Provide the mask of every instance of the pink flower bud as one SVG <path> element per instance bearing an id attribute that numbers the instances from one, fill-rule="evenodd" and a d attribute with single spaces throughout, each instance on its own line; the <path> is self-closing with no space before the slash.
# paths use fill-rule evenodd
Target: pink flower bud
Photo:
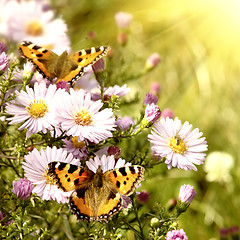
<path id="1" fill-rule="evenodd" d="M 133 125 L 133 121 L 131 117 L 126 116 L 122 118 L 117 120 L 115 123 L 117 125 L 118 129 L 121 129 L 125 131 L 131 126 L 129 125 Z"/>
<path id="2" fill-rule="evenodd" d="M 115 159 L 120 157 L 121 153 L 121 151 L 119 147 L 115 146 L 110 146 L 107 151 L 109 156 L 112 155 L 114 155 Z"/>
<path id="3" fill-rule="evenodd" d="M 182 185 L 180 188 L 179 197 L 178 197 L 181 202 L 186 203 L 191 203 L 195 197 L 196 196 L 196 192 L 192 186 L 190 185 Z"/>
<path id="4" fill-rule="evenodd" d="M 117 40 L 121 45 L 125 45 L 127 43 L 128 39 L 128 35 L 125 33 L 119 33 L 117 36 Z"/>
<path id="5" fill-rule="evenodd" d="M 0 42 L 0 53 L 4 52 L 7 53 L 8 49 L 8 47 L 2 42 Z"/>
<path id="6" fill-rule="evenodd" d="M 154 53 L 147 59 L 146 63 L 146 67 L 147 69 L 151 69 L 155 67 L 160 63 L 161 59 L 159 54 L 158 53 Z"/>
<path id="7" fill-rule="evenodd" d="M 151 85 L 150 89 L 152 94 L 156 95 L 159 94 L 159 93 L 161 89 L 161 85 L 157 82 L 153 82 Z"/>
<path id="8" fill-rule="evenodd" d="M 168 108 L 164 109 L 164 111 L 162 113 L 162 118 L 166 119 L 168 117 L 173 119 L 174 117 L 174 112 L 169 108 Z"/>
<path id="9" fill-rule="evenodd" d="M 138 194 L 137 199 L 138 201 L 143 204 L 147 203 L 148 199 L 149 201 L 150 195 L 146 190 L 143 190 Z"/>
<path id="10" fill-rule="evenodd" d="M 32 182 L 25 178 L 20 178 L 19 180 L 15 181 L 13 181 L 13 187 L 12 192 L 19 198 L 23 200 L 27 199 L 31 197 L 32 191 L 34 187 L 34 184 L 33 186 Z"/>
<path id="11" fill-rule="evenodd" d="M 101 58 L 96 62 L 92 65 L 92 68 L 95 73 L 96 73 L 104 71 L 105 67 L 105 64 L 103 58 Z"/>
<path id="12" fill-rule="evenodd" d="M 223 240 L 227 240 L 228 239 L 229 231 L 227 228 L 221 228 L 219 231 L 220 239 Z"/>
<path id="13" fill-rule="evenodd" d="M 9 66 L 9 62 L 10 60 L 8 56 L 5 52 L 1 52 L 3 53 L 0 53 L 0 71 L 5 72 L 3 71 L 7 70 L 8 66 Z"/>
<path id="14" fill-rule="evenodd" d="M 115 19 L 118 27 L 121 28 L 128 28 L 131 22 L 133 17 L 132 16 L 131 14 L 124 12 L 119 12 L 115 14 Z"/>
<path id="15" fill-rule="evenodd" d="M 155 105 L 158 101 L 158 97 L 151 93 L 146 93 L 145 98 L 143 104 L 146 105 L 154 103 Z"/>
<path id="16" fill-rule="evenodd" d="M 161 111 L 159 107 L 153 103 L 152 104 L 148 104 L 145 109 L 145 114 L 144 118 L 149 122 L 154 123 L 159 119 L 161 115 Z"/>

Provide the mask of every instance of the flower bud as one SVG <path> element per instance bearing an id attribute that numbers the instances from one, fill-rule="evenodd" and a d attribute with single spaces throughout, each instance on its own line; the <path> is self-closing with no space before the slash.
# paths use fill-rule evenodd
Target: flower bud
<path id="1" fill-rule="evenodd" d="M 169 108 L 167 108 L 163 110 L 162 114 L 162 118 L 166 119 L 168 117 L 173 119 L 174 117 L 174 112 Z"/>
<path id="2" fill-rule="evenodd" d="M 152 218 L 150 223 L 151 227 L 152 227 L 156 229 L 160 227 L 161 225 L 161 223 L 159 219 L 155 217 L 153 218 Z"/>
<path id="3" fill-rule="evenodd" d="M 19 198 L 23 200 L 25 200 L 31 197 L 32 191 L 34 187 L 34 184 L 33 186 L 32 182 L 25 178 L 21 178 L 16 181 L 13 181 L 12 186 L 13 184 L 13 187 L 12 192 Z"/>
<path id="4" fill-rule="evenodd" d="M 147 203 L 150 197 L 150 194 L 145 190 L 143 190 L 138 194 L 137 199 L 141 204 L 143 204 Z"/>
<path id="5" fill-rule="evenodd" d="M 148 104 L 145 109 L 145 114 L 144 118 L 149 122 L 151 123 L 155 123 L 160 117 L 161 115 L 161 111 L 159 107 L 153 103 L 149 104 Z"/>
<path id="6" fill-rule="evenodd" d="M 229 232 L 227 228 L 222 228 L 219 230 L 220 240 L 227 240 L 228 238 Z"/>
<path id="7" fill-rule="evenodd" d="M 0 53 L 0 73 L 6 71 L 9 65 L 10 60 L 8 56 L 5 52 L 1 52 L 3 53 Z"/>
<path id="8" fill-rule="evenodd" d="M 115 19 L 116 23 L 119 28 L 128 28 L 131 23 L 132 19 L 133 18 L 131 14 L 124 12 L 119 12 L 115 14 Z"/>
<path id="9" fill-rule="evenodd" d="M 119 119 L 114 123 L 116 124 L 118 129 L 121 129 L 125 131 L 131 126 L 129 125 L 133 125 L 133 121 L 131 117 L 126 116 L 124 117 Z"/>
<path id="10" fill-rule="evenodd" d="M 160 55 L 157 53 L 153 53 L 147 60 L 145 65 L 146 67 L 146 69 L 150 70 L 157 66 L 160 62 L 161 60 Z"/>
<path id="11" fill-rule="evenodd" d="M 105 68 L 105 64 L 103 58 L 100 58 L 99 60 L 92 65 L 92 70 L 93 68 L 94 73 L 103 72 Z"/>
<path id="12" fill-rule="evenodd" d="M 2 42 L 0 42 L 0 53 L 4 52 L 7 53 L 8 49 L 8 47 Z"/>
<path id="13" fill-rule="evenodd" d="M 190 204 L 192 202 L 196 195 L 196 191 L 194 189 L 191 185 L 182 185 L 180 188 L 179 196 L 178 197 L 180 201 L 184 203 L 188 203 Z"/>
<path id="14" fill-rule="evenodd" d="M 167 204 L 167 209 L 168 211 L 172 211 L 176 206 L 177 204 L 177 200 L 175 198 L 171 198 L 171 200 L 170 198 Z"/>
<path id="15" fill-rule="evenodd" d="M 155 95 L 151 93 L 146 93 L 145 98 L 143 104 L 146 105 L 154 103 L 155 105 L 158 101 L 158 97 Z"/>
<path id="16" fill-rule="evenodd" d="M 228 229 L 228 230 L 231 236 L 232 240 L 239 240 L 240 239 L 239 236 L 239 227 L 237 226 L 233 226 Z"/>
<path id="17" fill-rule="evenodd" d="M 114 158 L 117 159 L 120 157 L 121 153 L 121 151 L 119 147 L 115 146 L 109 146 L 108 150 L 107 151 L 107 152 L 109 156 L 114 155 Z"/>
<path id="18" fill-rule="evenodd" d="M 160 93 L 161 89 L 161 85 L 157 82 L 153 82 L 151 85 L 150 89 L 152 94 L 157 95 Z"/>
<path id="19" fill-rule="evenodd" d="M 128 39 L 128 35 L 125 33 L 119 33 L 117 36 L 117 40 L 119 44 L 124 45 L 127 43 Z"/>

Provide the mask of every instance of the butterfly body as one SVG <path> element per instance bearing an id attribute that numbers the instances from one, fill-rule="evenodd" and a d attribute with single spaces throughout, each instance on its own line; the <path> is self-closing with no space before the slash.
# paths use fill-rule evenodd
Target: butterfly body
<path id="1" fill-rule="evenodd" d="M 132 194 L 137 185 L 144 179 L 143 175 L 144 171 L 143 167 L 139 166 L 132 166 L 109 170 L 103 173 L 100 167 L 95 173 L 90 170 L 86 170 L 81 167 L 69 164 L 56 162 L 49 163 L 48 175 L 53 178 L 57 186 L 64 191 L 68 191 L 75 190 L 70 197 L 69 204 L 71 209 L 76 215 L 78 219 L 87 221 L 100 220 L 109 221 L 110 217 L 120 211 L 122 207 L 122 195 L 128 196 L 128 195 Z"/>
<path id="2" fill-rule="evenodd" d="M 72 84 L 80 77 L 84 74 L 84 71 L 86 67 L 93 64 L 107 53 L 110 48 L 102 46 L 98 48 L 93 47 L 89 49 L 81 50 L 73 54 L 68 55 L 67 51 L 64 51 L 60 56 L 52 51 L 42 47 L 36 45 L 31 42 L 24 41 L 24 42 L 20 44 L 20 48 L 19 49 L 22 55 L 34 64 L 39 72 L 46 78 L 52 81 L 57 79 L 57 82 L 63 80 Z"/>

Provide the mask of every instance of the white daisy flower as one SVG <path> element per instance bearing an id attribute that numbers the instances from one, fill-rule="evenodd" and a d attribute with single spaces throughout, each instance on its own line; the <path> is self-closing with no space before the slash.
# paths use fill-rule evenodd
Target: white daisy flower
<path id="1" fill-rule="evenodd" d="M 80 165 L 79 159 L 75 159 L 71 153 L 67 157 L 67 151 L 62 149 L 58 149 L 55 147 L 52 148 L 48 147 L 45 149 L 41 149 L 40 153 L 35 147 L 28 155 L 25 155 L 25 162 L 23 162 L 23 168 L 25 172 L 25 177 L 32 182 L 35 186 L 32 193 L 35 193 L 44 200 L 49 200 L 53 199 L 60 203 L 61 202 L 63 203 L 68 202 L 68 197 L 71 195 L 72 191 L 68 192 L 63 192 L 62 190 L 58 189 L 50 177 L 46 174 L 48 170 L 48 163 L 57 161 L 61 162 L 68 163 L 75 165 Z"/>
<path id="2" fill-rule="evenodd" d="M 50 85 L 48 89 L 45 84 L 41 84 L 35 83 L 34 85 L 34 89 L 26 87 L 26 92 L 22 90 L 23 91 L 16 91 L 16 95 L 17 95 L 16 99 L 7 104 L 6 108 L 6 112 L 14 116 L 7 119 L 10 120 L 10 124 L 14 124 L 24 122 L 18 129 L 21 130 L 27 128 L 27 132 L 26 136 L 29 137 L 30 135 L 41 131 L 45 133 L 49 130 L 53 130 L 53 126 L 58 126 L 59 124 L 55 114 L 56 108 L 57 103 L 58 103 L 57 99 L 63 90 L 60 89 L 56 90 L 56 85 Z"/>
<path id="3" fill-rule="evenodd" d="M 207 151 L 207 142 L 205 141 L 205 137 L 201 138 L 203 132 L 199 132 L 199 129 L 197 128 L 192 131 L 192 126 L 189 122 L 185 122 L 182 127 L 180 119 L 176 118 L 174 120 L 167 117 L 166 119 L 162 118 L 154 124 L 154 128 L 148 136 L 149 140 L 151 144 L 151 148 L 155 155 L 159 157 L 166 157 L 166 163 L 169 170 L 173 167 L 177 167 L 181 169 L 190 170 L 192 169 L 196 171 L 198 170 L 194 164 L 198 165 L 203 164 L 206 154 L 202 152 Z"/>
<path id="4" fill-rule="evenodd" d="M 7 30 L 6 36 L 17 42 L 20 42 L 24 40 L 32 41 L 33 43 L 37 43 L 38 45 L 47 47 L 53 50 L 58 54 L 62 53 L 67 48 L 70 46 L 70 42 L 66 34 L 67 28 L 65 24 L 62 19 L 54 19 L 54 13 L 52 10 L 48 10 L 44 9 L 44 4 L 40 1 L 8 1 L 5 11 L 9 12 L 8 13 L 5 22 L 7 22 Z"/>
<path id="5" fill-rule="evenodd" d="M 112 137 L 112 132 L 115 126 L 115 119 L 113 115 L 112 109 L 108 108 L 100 111 L 103 104 L 100 100 L 95 102 L 91 101 L 91 97 L 90 93 L 86 93 L 81 89 L 78 91 L 74 91 L 71 87 L 70 94 L 65 92 L 62 96 L 61 101 L 58 105 L 57 111 L 59 122 L 60 120 L 62 130 L 67 131 L 68 136 L 78 136 L 78 140 L 82 142 L 85 138 L 91 142 L 97 143 L 110 137 Z"/>

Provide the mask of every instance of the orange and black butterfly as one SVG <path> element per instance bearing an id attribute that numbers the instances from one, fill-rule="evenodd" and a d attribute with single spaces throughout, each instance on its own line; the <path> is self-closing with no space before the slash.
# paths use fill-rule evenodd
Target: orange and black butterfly
<path id="1" fill-rule="evenodd" d="M 52 81 L 52 80 L 57 79 L 57 82 L 63 80 L 72 84 L 74 84 L 76 80 L 82 76 L 86 67 L 93 64 L 101 58 L 106 55 L 110 48 L 111 47 L 100 46 L 102 47 L 93 47 L 88 49 L 84 49 L 72 54 L 68 55 L 67 51 L 64 51 L 60 56 L 53 52 L 43 47 L 38 46 L 29 41 L 25 41 L 20 44 L 19 49 L 23 56 L 32 62 L 36 67 L 39 72 L 46 78 Z"/>

